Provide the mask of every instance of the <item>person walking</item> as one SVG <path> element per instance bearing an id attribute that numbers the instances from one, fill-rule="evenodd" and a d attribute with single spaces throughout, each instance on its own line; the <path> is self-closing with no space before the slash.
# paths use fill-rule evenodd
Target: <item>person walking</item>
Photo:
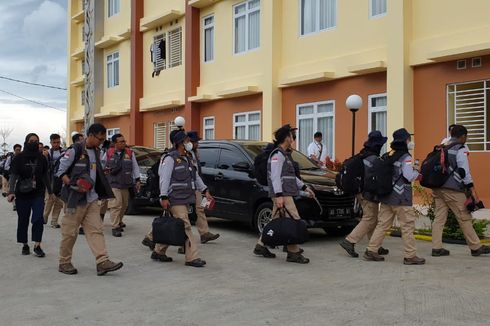
<path id="1" fill-rule="evenodd" d="M 66 274 L 77 274 L 77 270 L 72 264 L 72 254 L 80 224 L 84 229 L 87 242 L 96 260 L 97 275 L 101 275 L 118 270 L 124 266 L 122 262 L 115 263 L 109 260 L 106 248 L 98 200 L 113 198 L 113 194 L 100 163 L 100 155 L 98 147 L 106 139 L 106 128 L 101 124 L 96 123 L 88 127 L 87 138 L 83 143 L 75 143 L 72 148 L 66 151 L 60 162 L 60 166 L 56 175 L 62 179 L 64 184 L 61 196 L 66 206 L 66 214 L 62 220 L 61 229 L 62 237 L 60 247 L 59 272 Z"/>
<path id="2" fill-rule="evenodd" d="M 326 161 L 327 156 L 327 152 L 325 147 L 323 143 L 322 144 L 323 137 L 322 133 L 318 131 L 314 134 L 314 138 L 313 142 L 309 144 L 307 151 L 308 155 L 309 158 L 314 161 L 317 165 L 322 166 L 324 166 Z"/>
<path id="3" fill-rule="evenodd" d="M 39 138 L 35 133 L 31 133 L 26 136 L 24 146 L 24 150 L 12 160 L 10 168 L 10 186 L 8 198 L 9 203 L 15 201 L 17 209 L 18 220 L 17 235 L 17 242 L 22 244 L 22 255 L 30 255 L 30 248 L 28 244 L 28 234 L 29 220 L 31 220 L 32 228 L 32 240 L 35 244 L 33 250 L 34 254 L 38 257 L 45 257 L 45 253 L 41 247 L 44 225 L 43 221 L 44 201 L 45 192 L 51 193 L 49 182 L 48 169 L 47 162 L 39 151 Z"/>
<path id="4" fill-rule="evenodd" d="M 22 146 L 19 144 L 15 144 L 13 147 L 13 153 L 9 153 L 3 163 L 2 185 L 2 194 L 5 198 L 8 195 L 9 191 L 9 183 L 10 171 L 11 163 L 14 157 L 20 154 L 22 150 Z"/>
<path id="5" fill-rule="evenodd" d="M 198 257 L 198 243 L 196 242 L 192 232 L 192 227 L 188 215 L 188 205 L 195 204 L 196 198 L 196 190 L 203 192 L 208 200 L 214 200 L 199 175 L 193 167 L 191 162 L 187 153 L 193 150 L 192 144 L 184 131 L 179 131 L 173 137 L 174 143 L 174 147 L 167 155 L 162 158 L 159 170 L 160 186 L 160 203 L 163 209 L 170 210 L 174 217 L 182 219 L 184 222 L 185 232 L 187 236 L 185 243 L 185 265 L 195 267 L 204 267 L 206 262 Z M 167 244 L 161 244 L 157 243 L 151 255 L 151 259 L 162 262 L 171 262 L 173 258 L 166 256 Z"/>
<path id="6" fill-rule="evenodd" d="M 359 257 L 359 254 L 355 250 L 355 245 L 367 235 L 369 241 L 378 222 L 379 202 L 377 196 L 365 191 L 364 191 L 357 195 L 357 196 L 362 208 L 362 218 L 360 222 L 348 236 L 340 242 L 340 246 L 352 257 Z M 368 136 L 368 140 L 364 143 L 364 147 L 358 155 L 359 159 L 363 161 L 365 175 L 366 171 L 380 155 L 381 150 L 388 138 L 384 137 L 380 131 L 371 131 Z M 378 250 L 378 255 L 386 255 L 390 252 L 381 246 Z"/>
<path id="7" fill-rule="evenodd" d="M 126 225 L 123 222 L 123 218 L 129 203 L 130 188 L 135 187 L 137 192 L 141 190 L 140 175 L 140 170 L 134 152 L 127 146 L 125 138 L 122 134 L 115 134 L 112 138 L 112 143 L 115 145 L 107 150 L 106 157 L 102 160 L 107 162 L 105 168 L 110 186 L 115 197 L 108 202 L 108 207 L 111 216 L 112 230 L 113 237 L 121 237 Z"/>
<path id="8" fill-rule="evenodd" d="M 470 250 L 472 256 L 479 256 L 483 254 L 490 254 L 490 246 L 482 245 L 473 227 L 472 217 L 466 206 L 467 196 L 475 204 L 481 203 L 473 182 L 468 159 L 468 149 L 465 144 L 467 140 L 468 134 L 467 128 L 461 125 L 454 125 L 451 129 L 451 138 L 444 143 L 448 149 L 448 155 L 449 169 L 451 174 L 449 178 L 441 188 L 433 189 L 433 194 L 435 201 L 435 218 L 432 225 L 432 256 L 437 257 L 450 255 L 450 251 L 442 247 L 442 238 L 444 226 L 447 220 L 448 212 L 449 208 L 453 212 L 463 233 Z"/>
<path id="9" fill-rule="evenodd" d="M 56 193 L 55 188 L 61 190 L 61 184 L 54 184 L 62 182 L 59 178 L 55 178 L 54 174 L 54 170 L 58 161 L 64 153 L 64 151 L 61 146 L 61 136 L 58 134 L 50 134 L 50 141 L 51 147 L 48 152 L 48 159 L 49 175 L 51 187 L 53 191 L 51 195 L 47 193 L 45 199 L 44 220 L 44 224 L 47 224 L 50 214 L 51 216 L 51 228 L 60 228 L 58 221 L 61 211 L 63 208 L 63 202 L 60 197 L 59 198 L 60 193 Z"/>
<path id="10" fill-rule="evenodd" d="M 296 129 L 289 125 L 285 125 L 274 132 L 276 148 L 271 153 L 268 160 L 268 170 L 267 168 L 268 177 L 269 195 L 272 199 L 273 203 L 273 218 L 277 217 L 276 211 L 285 208 L 292 215 L 289 217 L 297 220 L 301 219 L 294 202 L 294 197 L 298 196 L 300 190 L 307 191 L 311 197 L 315 197 L 314 192 L 303 183 L 296 175 L 294 165 L 288 152 L 292 147 L 294 140 L 293 135 Z M 302 250 L 297 244 L 287 245 L 287 261 L 303 264 L 309 263 L 309 259 L 302 255 Z M 255 255 L 262 256 L 266 258 L 274 258 L 277 256 L 268 250 L 260 237 L 253 251 Z"/>
<path id="11" fill-rule="evenodd" d="M 364 259 L 370 261 L 385 261 L 384 257 L 377 252 L 381 247 L 386 232 L 392 227 L 395 216 L 397 216 L 401 226 L 402 237 L 405 251 L 403 263 L 407 265 L 421 265 L 425 264 L 425 259 L 416 256 L 416 248 L 414 235 L 415 227 L 416 214 L 413 208 L 413 196 L 411 183 L 419 178 L 419 173 L 414 167 L 412 157 L 408 150 L 413 150 L 415 145 L 412 141 L 411 135 L 406 129 L 402 128 L 393 133 L 394 140 L 391 144 L 391 151 L 383 156 L 383 159 L 393 161 L 394 170 L 392 179 L 393 181 L 393 190 L 389 195 L 379 198 L 381 203 L 377 225 L 372 235 L 368 246 L 364 255 Z"/>

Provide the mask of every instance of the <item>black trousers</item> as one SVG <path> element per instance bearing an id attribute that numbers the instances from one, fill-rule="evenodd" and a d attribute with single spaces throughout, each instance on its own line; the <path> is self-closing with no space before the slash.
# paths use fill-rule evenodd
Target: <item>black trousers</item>
<path id="1" fill-rule="evenodd" d="M 44 220 L 43 216 L 44 208 L 44 195 L 33 195 L 32 197 L 26 198 L 16 198 L 16 205 L 18 217 L 17 240 L 18 243 L 28 243 L 28 236 L 29 220 L 31 220 L 32 226 L 32 242 L 41 242 L 44 228 Z"/>

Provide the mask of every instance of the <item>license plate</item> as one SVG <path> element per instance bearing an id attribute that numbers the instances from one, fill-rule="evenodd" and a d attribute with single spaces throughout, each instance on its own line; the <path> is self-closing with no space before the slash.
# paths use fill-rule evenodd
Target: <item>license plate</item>
<path id="1" fill-rule="evenodd" d="M 349 208 L 337 208 L 335 209 L 330 209 L 329 212 L 329 216 L 334 216 L 332 217 L 339 216 L 350 216 L 351 214 L 351 209 Z"/>

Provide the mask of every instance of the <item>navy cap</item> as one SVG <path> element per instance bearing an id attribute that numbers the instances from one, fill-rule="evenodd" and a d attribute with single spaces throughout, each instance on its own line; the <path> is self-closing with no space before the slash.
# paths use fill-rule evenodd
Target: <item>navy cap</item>
<path id="1" fill-rule="evenodd" d="M 201 140 L 202 138 L 201 139 L 196 131 L 189 131 L 187 134 L 187 135 L 189 138 L 191 142 L 197 142 Z"/>
<path id="2" fill-rule="evenodd" d="M 185 131 L 179 131 L 175 133 L 173 137 L 173 144 L 176 145 L 184 142 L 188 137 Z"/>
<path id="3" fill-rule="evenodd" d="M 388 138 L 383 136 L 381 132 L 376 130 L 371 132 L 370 132 L 368 136 L 368 139 L 364 144 L 365 147 L 371 147 L 382 146 L 387 142 Z"/>
<path id="4" fill-rule="evenodd" d="M 414 134 L 410 134 L 405 128 L 403 128 L 396 130 L 393 134 L 393 141 L 396 142 L 404 142 L 412 136 Z"/>

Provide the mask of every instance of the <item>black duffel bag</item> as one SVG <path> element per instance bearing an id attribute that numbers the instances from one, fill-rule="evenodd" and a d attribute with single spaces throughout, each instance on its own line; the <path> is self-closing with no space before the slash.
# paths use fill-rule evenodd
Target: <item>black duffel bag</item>
<path id="1" fill-rule="evenodd" d="M 295 220 L 286 208 L 276 210 L 276 213 L 281 216 L 270 221 L 263 229 L 261 239 L 265 246 L 274 246 L 298 244 L 303 244 L 309 240 L 309 235 L 306 224 L 303 220 Z M 285 216 L 286 212 L 290 217 Z"/>
<path id="2" fill-rule="evenodd" d="M 154 243 L 164 244 L 176 246 L 184 246 L 187 236 L 185 232 L 185 227 L 183 219 L 175 218 L 169 210 L 165 210 L 160 217 L 155 218 L 152 224 L 153 240 Z"/>

